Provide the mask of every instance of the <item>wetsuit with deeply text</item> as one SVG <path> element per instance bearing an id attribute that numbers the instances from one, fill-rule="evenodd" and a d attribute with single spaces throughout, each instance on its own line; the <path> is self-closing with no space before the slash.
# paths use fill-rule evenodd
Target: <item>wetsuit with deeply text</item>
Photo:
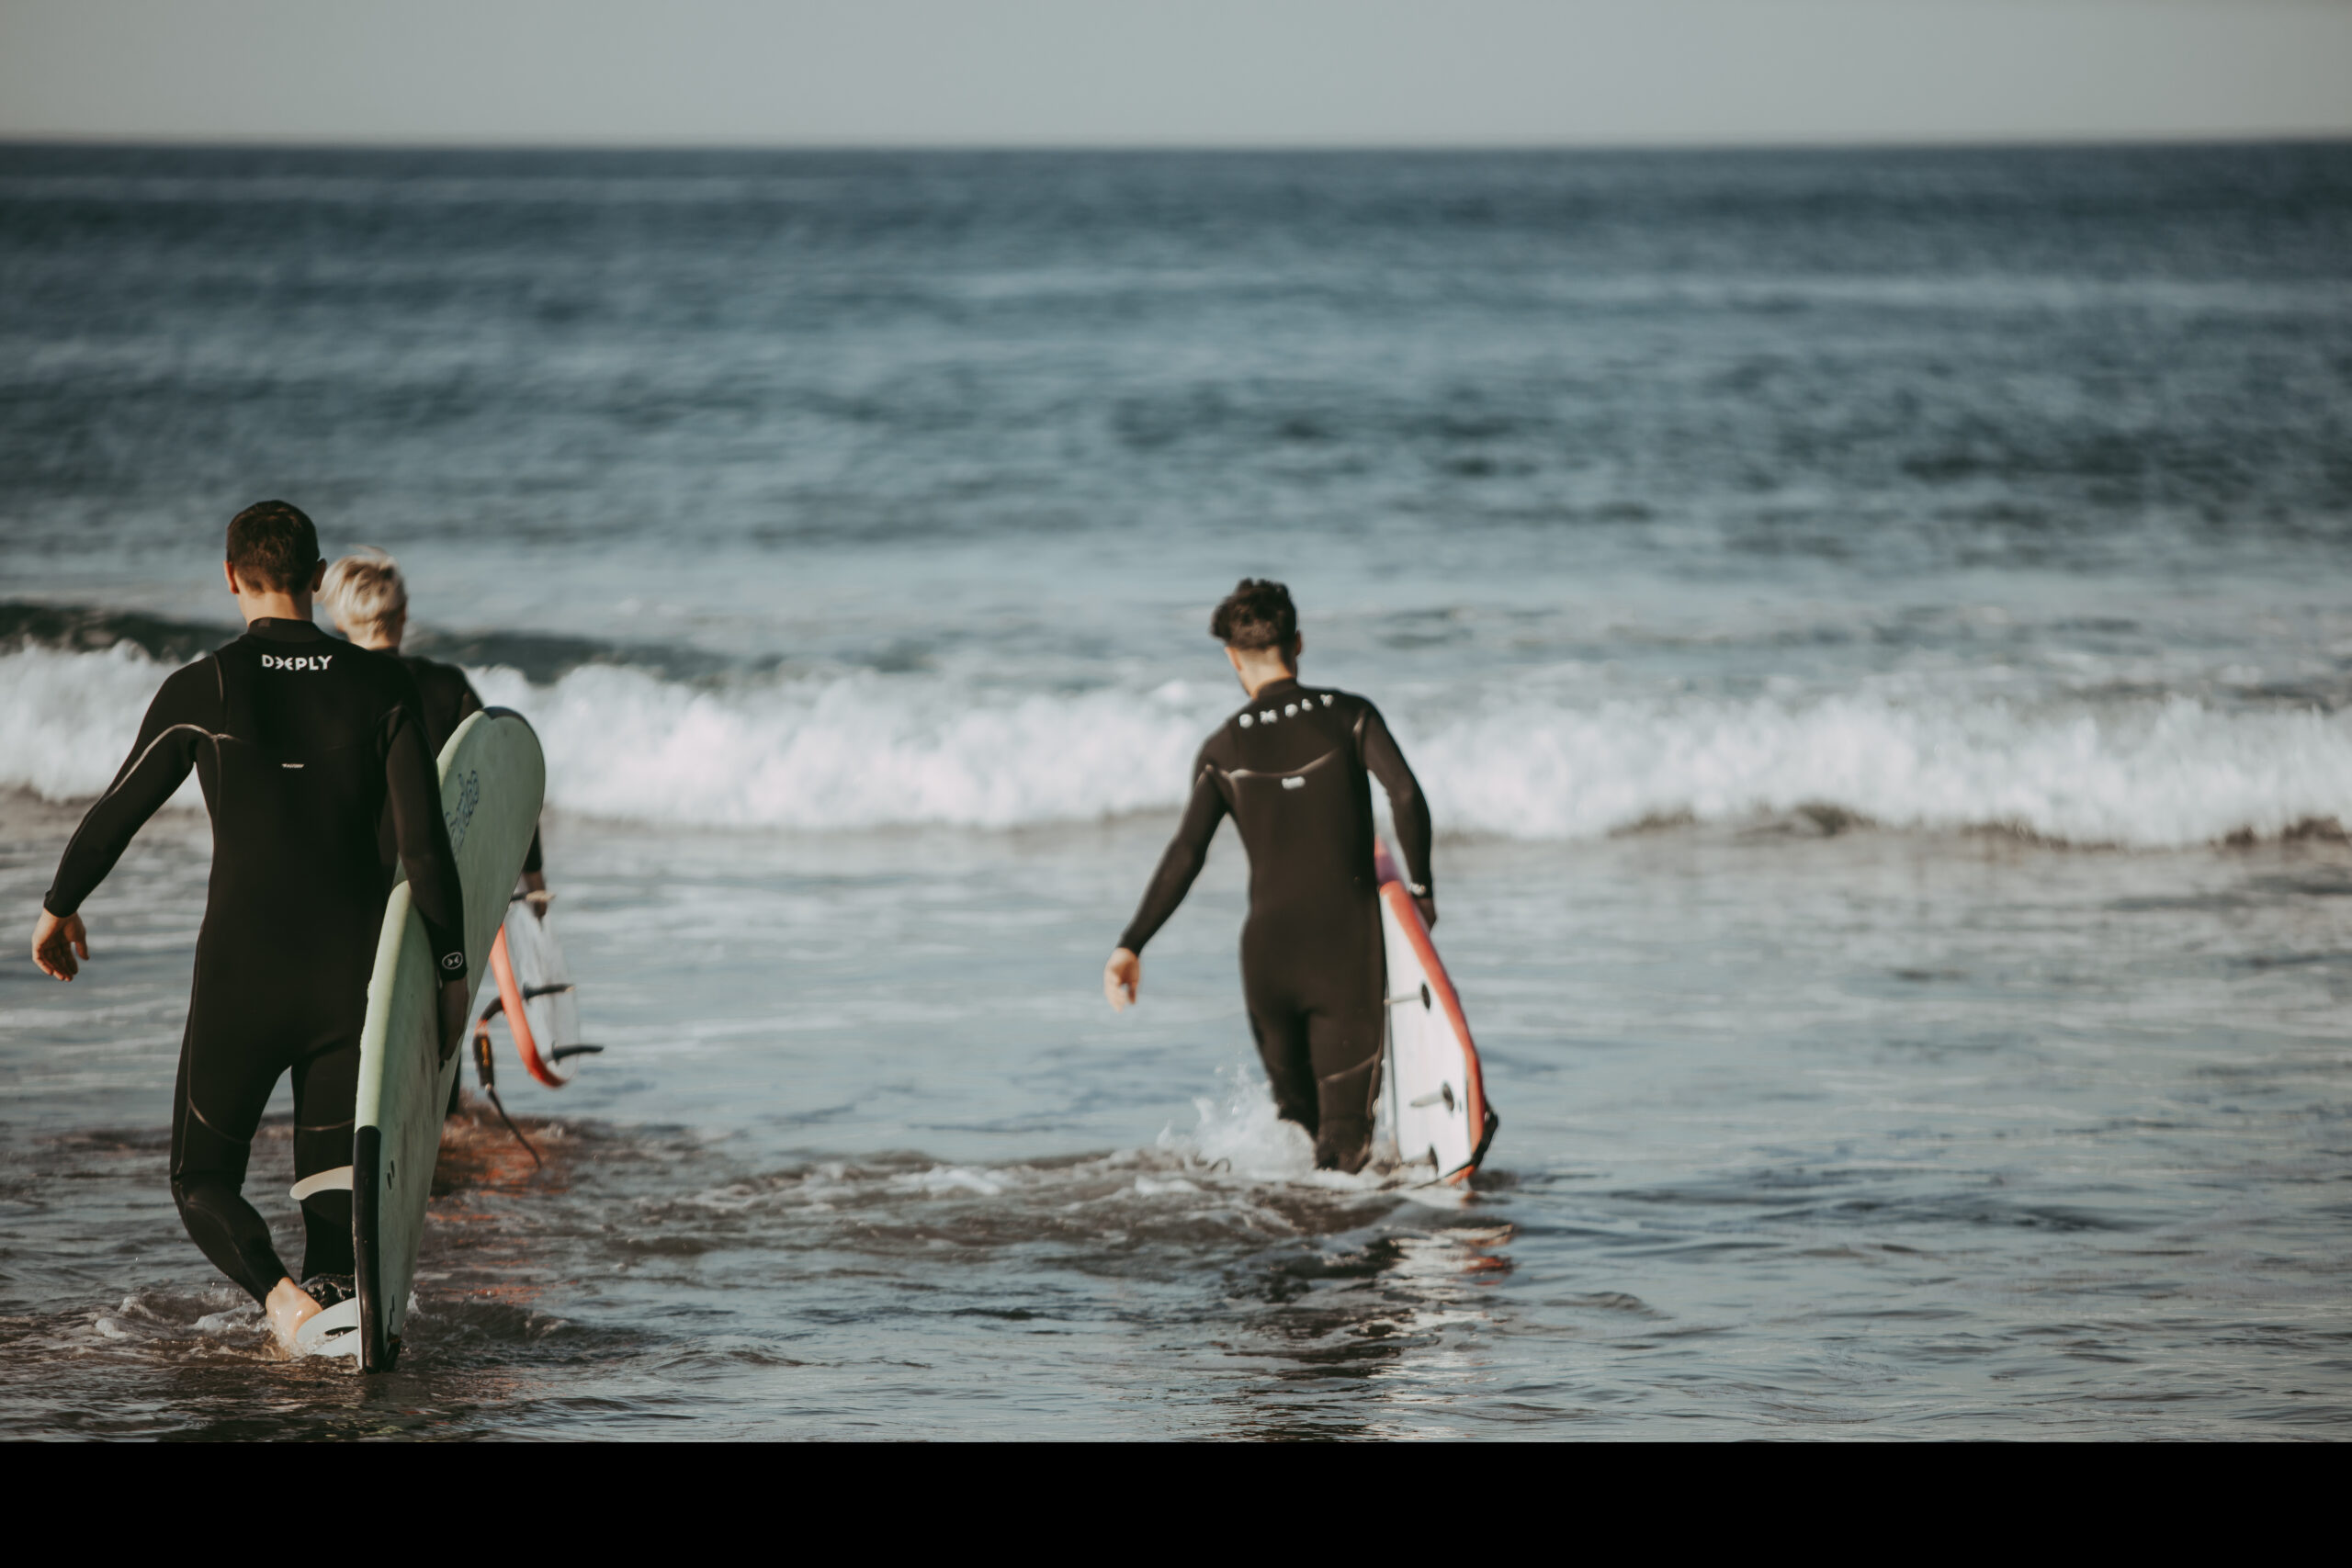
<path id="1" fill-rule="evenodd" d="M 1264 687 L 1203 745 L 1182 821 L 1119 945 L 1137 953 L 1174 911 L 1199 872 L 1221 818 L 1233 816 L 1250 863 L 1250 900 L 1240 952 L 1246 1001 L 1255 1037 L 1281 1113 L 1316 1136 L 1319 1162 L 1354 1169 L 1368 1149 L 1376 1065 L 1385 1032 L 1385 968 L 1374 854 L 1374 824 L 1367 775 L 1378 778 L 1388 795 L 1407 872 L 1416 896 L 1430 896 L 1430 821 L 1419 785 L 1375 706 L 1362 697 L 1283 680 Z"/>
<path id="2" fill-rule="evenodd" d="M 387 893 L 376 847 L 379 820 L 388 811 L 437 968 L 447 978 L 465 975 L 461 897 L 414 681 L 398 660 L 331 639 L 307 621 L 256 620 L 243 637 L 169 676 L 149 709 L 128 761 L 70 841 L 44 904 L 56 916 L 75 914 L 145 822 L 196 770 L 213 824 L 213 863 L 174 1100 L 171 1186 L 187 1228 L 209 1259 L 258 1300 L 287 1275 L 264 1219 L 241 1194 L 252 1140 L 277 1077 L 291 1070 L 295 1093 L 294 1165 L 298 1178 L 350 1164 L 360 1032 Z M 305 1199 L 306 1277 L 353 1270 L 350 1193 L 337 1190 Z"/>

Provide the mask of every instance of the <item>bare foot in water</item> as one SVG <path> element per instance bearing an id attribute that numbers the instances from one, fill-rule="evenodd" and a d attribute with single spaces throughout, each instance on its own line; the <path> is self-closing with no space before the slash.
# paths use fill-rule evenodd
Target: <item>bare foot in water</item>
<path id="1" fill-rule="evenodd" d="M 302 1324 L 323 1310 L 320 1303 L 288 1278 L 283 1278 L 270 1293 L 264 1304 L 270 1329 L 286 1357 L 290 1359 L 300 1354 L 296 1348 L 296 1335 Z"/>

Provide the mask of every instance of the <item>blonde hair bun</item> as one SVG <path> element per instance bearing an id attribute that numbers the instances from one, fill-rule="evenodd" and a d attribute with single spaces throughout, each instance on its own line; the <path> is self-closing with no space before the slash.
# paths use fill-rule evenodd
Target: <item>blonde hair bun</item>
<path id="1" fill-rule="evenodd" d="M 363 547 L 330 565 L 318 595 L 340 627 L 356 638 L 381 633 L 390 620 L 404 619 L 409 602 L 404 581 L 396 561 L 387 551 L 372 547 Z"/>

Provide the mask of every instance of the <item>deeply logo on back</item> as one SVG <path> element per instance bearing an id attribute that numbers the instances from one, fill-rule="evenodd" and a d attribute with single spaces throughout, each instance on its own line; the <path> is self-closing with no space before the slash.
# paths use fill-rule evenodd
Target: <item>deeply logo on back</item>
<path id="1" fill-rule="evenodd" d="M 334 655 L 296 656 L 282 657 L 265 653 L 260 656 L 263 669 L 325 671 Z"/>
<path id="2" fill-rule="evenodd" d="M 463 967 L 465 960 L 461 953 L 453 952 L 442 957 L 441 965 L 445 970 L 455 971 Z"/>

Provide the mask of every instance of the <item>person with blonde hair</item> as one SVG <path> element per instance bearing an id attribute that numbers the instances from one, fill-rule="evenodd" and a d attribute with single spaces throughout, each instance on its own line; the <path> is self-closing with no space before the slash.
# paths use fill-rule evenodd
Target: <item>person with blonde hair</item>
<path id="1" fill-rule="evenodd" d="M 377 547 L 363 546 L 328 566 L 317 595 L 339 630 L 356 646 L 394 655 L 411 670 L 420 694 L 427 739 L 435 757 L 466 717 L 485 706 L 461 668 L 401 651 L 407 624 L 410 595 L 395 558 Z M 548 902 L 540 836 L 535 832 L 525 865 L 524 883 L 536 912 L 544 913 Z M 390 840 L 382 838 L 387 877 L 393 869 Z"/>
<path id="2" fill-rule="evenodd" d="M 379 547 L 364 546 L 329 565 L 319 595 L 341 632 L 360 646 L 397 650 L 403 637 L 408 606 L 406 584 L 394 558 Z"/>

